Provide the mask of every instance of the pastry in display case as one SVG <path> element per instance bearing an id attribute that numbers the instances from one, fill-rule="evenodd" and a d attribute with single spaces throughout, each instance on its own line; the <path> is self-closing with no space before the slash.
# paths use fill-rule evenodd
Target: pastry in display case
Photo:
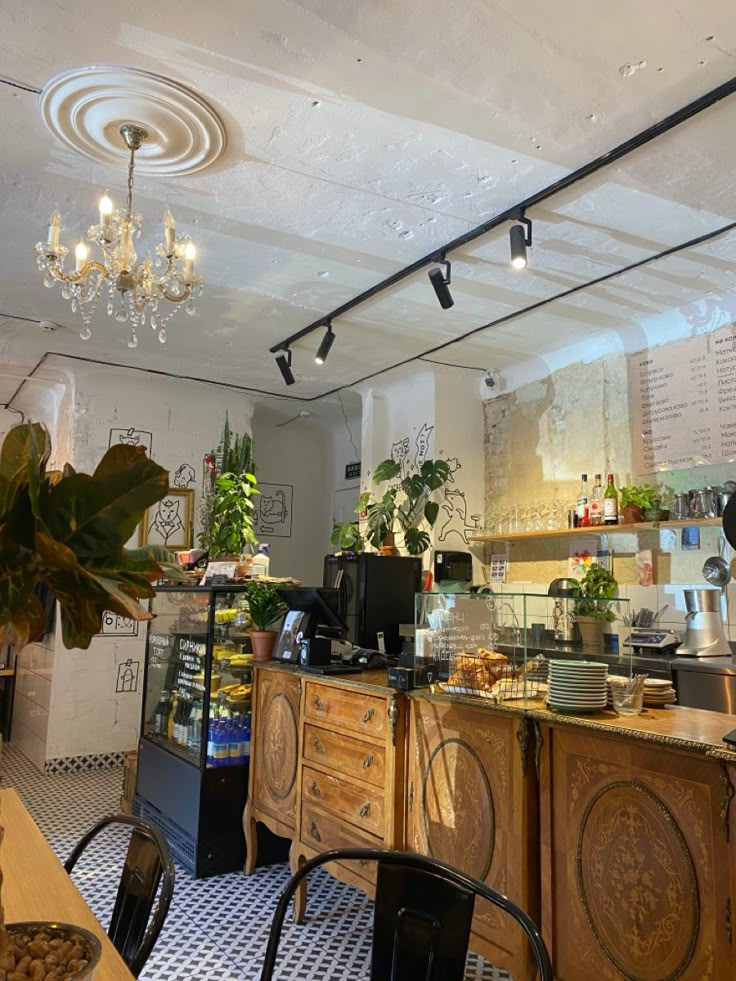
<path id="1" fill-rule="evenodd" d="M 233 585 L 210 586 L 159 586 L 152 602 L 153 617 L 148 626 L 135 811 L 158 825 L 167 837 L 175 857 L 199 877 L 242 868 L 246 856 L 240 818 L 246 801 L 250 747 L 252 676 L 252 654 L 248 632 L 250 622 L 244 586 Z"/>

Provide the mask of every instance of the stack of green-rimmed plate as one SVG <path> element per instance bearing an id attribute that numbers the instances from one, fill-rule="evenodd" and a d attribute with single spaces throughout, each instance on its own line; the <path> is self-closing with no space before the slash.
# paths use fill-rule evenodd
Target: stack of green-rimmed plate
<path id="1" fill-rule="evenodd" d="M 559 712 L 580 713 L 588 713 L 602 711 L 607 705 L 607 683 L 608 667 L 605 663 L 581 660 L 560 660 L 552 659 L 549 663 L 549 686 L 547 700 L 549 707 Z"/>

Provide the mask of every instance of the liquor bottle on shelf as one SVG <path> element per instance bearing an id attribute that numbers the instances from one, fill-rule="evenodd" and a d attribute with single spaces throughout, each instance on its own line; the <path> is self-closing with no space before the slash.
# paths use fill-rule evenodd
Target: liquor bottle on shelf
<path id="1" fill-rule="evenodd" d="M 577 501 L 577 527 L 588 527 L 590 524 L 588 487 L 587 480 L 587 474 L 581 474 L 581 483 Z"/>
<path id="2" fill-rule="evenodd" d="M 595 474 L 595 481 L 591 491 L 589 508 L 590 526 L 598 526 L 603 524 L 603 488 L 601 482 L 601 474 Z"/>
<path id="3" fill-rule="evenodd" d="M 618 494 L 614 484 L 613 474 L 609 473 L 607 476 L 607 484 L 603 498 L 603 518 L 604 524 L 609 525 L 618 524 Z"/>

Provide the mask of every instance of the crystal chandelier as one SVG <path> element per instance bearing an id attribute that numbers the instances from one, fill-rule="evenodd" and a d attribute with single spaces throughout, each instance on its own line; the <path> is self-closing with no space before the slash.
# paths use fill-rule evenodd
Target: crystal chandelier
<path id="1" fill-rule="evenodd" d="M 129 348 L 138 347 L 138 329 L 145 326 L 147 317 L 161 344 L 166 343 L 166 325 L 184 303 L 187 314 L 195 315 L 194 297 L 202 295 L 202 279 L 194 273 L 195 248 L 190 239 L 176 239 L 175 221 L 168 209 L 164 217 L 164 241 L 156 246 L 156 259 L 148 255 L 140 263 L 132 241 L 141 236 L 142 216 L 134 212 L 132 204 L 135 154 L 148 136 L 145 130 L 132 124 L 120 126 L 120 133 L 130 153 L 126 208 L 116 211 L 107 191 L 99 202 L 100 223 L 89 227 L 86 239 L 99 248 L 102 262 L 91 257 L 92 251 L 88 243 L 81 239 L 75 249 L 75 272 L 64 271 L 64 261 L 70 249 L 60 244 L 61 217 L 57 210 L 51 215 L 47 241 L 35 244 L 38 268 L 45 272 L 44 285 L 51 288 L 59 281 L 62 285 L 62 296 L 71 301 L 72 312 L 80 314 L 83 324 L 80 336 L 85 341 L 91 337 L 91 321 L 100 298 L 107 288 L 107 314 L 118 322 L 130 325 Z"/>

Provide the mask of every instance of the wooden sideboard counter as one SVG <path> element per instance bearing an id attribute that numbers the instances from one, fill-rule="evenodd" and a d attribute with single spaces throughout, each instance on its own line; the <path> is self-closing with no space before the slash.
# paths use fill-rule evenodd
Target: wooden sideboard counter
<path id="1" fill-rule="evenodd" d="M 273 832 L 292 839 L 290 862 L 294 870 L 306 859 L 334 847 L 353 846 L 403 848 L 404 808 L 405 697 L 387 686 L 385 671 L 323 676 L 275 663 L 256 665 L 253 702 L 254 710 L 248 802 L 243 816 L 248 850 L 246 873 L 254 871 L 256 858 L 255 821 L 263 821 Z M 337 877 L 373 894 L 376 871 L 370 865 L 360 869 L 354 865 L 327 868 Z M 306 889 L 297 896 L 296 917 L 300 921 L 305 913 Z"/>
<path id="2" fill-rule="evenodd" d="M 386 687 L 384 673 L 324 677 L 268 663 L 255 671 L 253 742 L 249 800 L 244 817 L 248 846 L 248 872 L 255 867 L 255 821 L 292 839 L 291 867 L 330 847 L 361 844 L 419 851 L 457 865 L 506 893 L 541 923 L 558 981 L 633 979 L 640 981 L 733 981 L 736 976 L 736 803 L 736 753 L 727 751 L 721 739 L 736 723 L 733 716 L 685 708 L 649 709 L 633 719 L 606 712 L 586 717 L 548 712 L 541 701 L 493 702 L 420 690 L 405 696 Z M 517 981 L 534 975 L 525 940 L 495 910 L 478 906 L 470 947 L 511 972 Z M 329 870 L 372 895 L 372 868 Z M 306 897 L 303 893 L 296 908 L 302 918 Z"/>

